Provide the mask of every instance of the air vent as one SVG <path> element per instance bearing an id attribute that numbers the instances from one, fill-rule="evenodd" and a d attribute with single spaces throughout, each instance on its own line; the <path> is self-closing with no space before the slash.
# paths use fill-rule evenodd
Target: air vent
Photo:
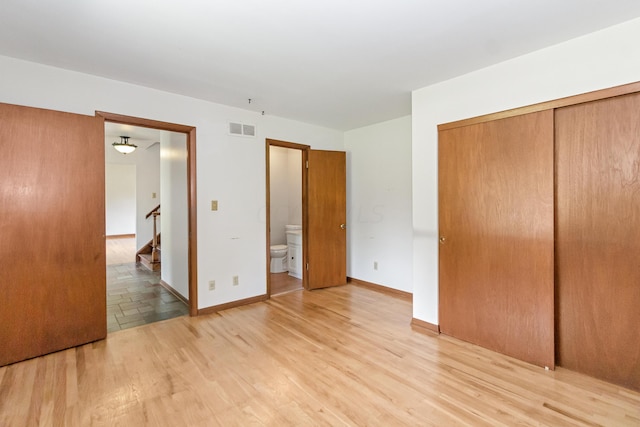
<path id="1" fill-rule="evenodd" d="M 255 125 L 229 122 L 229 133 L 236 136 L 255 137 L 256 133 Z"/>
<path id="2" fill-rule="evenodd" d="M 243 135 L 248 136 L 255 136 L 255 127 L 256 126 L 243 124 L 242 129 Z"/>
<path id="3" fill-rule="evenodd" d="M 242 135 L 242 124 L 238 123 L 230 123 L 229 126 L 229 130 L 230 134 L 235 135 Z"/>

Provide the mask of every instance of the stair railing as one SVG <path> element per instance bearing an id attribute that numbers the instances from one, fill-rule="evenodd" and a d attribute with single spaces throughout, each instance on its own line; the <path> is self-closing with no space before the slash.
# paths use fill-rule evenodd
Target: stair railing
<path id="1" fill-rule="evenodd" d="M 160 205 L 158 205 L 145 216 L 145 219 L 147 219 L 151 216 L 153 216 L 153 238 L 152 243 L 151 262 L 153 263 L 159 261 L 158 251 L 157 249 L 158 245 L 157 232 L 157 217 L 160 216 Z"/>

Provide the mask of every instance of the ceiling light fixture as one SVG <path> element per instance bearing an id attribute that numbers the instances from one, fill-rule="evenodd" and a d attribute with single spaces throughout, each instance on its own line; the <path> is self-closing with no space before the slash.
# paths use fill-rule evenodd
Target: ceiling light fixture
<path id="1" fill-rule="evenodd" d="M 121 153 L 126 154 L 132 153 L 137 147 L 137 146 L 131 143 L 129 143 L 129 136 L 120 136 L 121 140 L 120 142 L 114 142 L 112 145 L 115 149 Z"/>

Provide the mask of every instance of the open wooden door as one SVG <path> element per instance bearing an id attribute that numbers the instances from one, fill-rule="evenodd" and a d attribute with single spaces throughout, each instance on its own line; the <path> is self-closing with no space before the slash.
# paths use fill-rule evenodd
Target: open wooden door
<path id="1" fill-rule="evenodd" d="M 440 269 L 439 274 L 440 328 L 443 333 L 541 366 L 554 367 L 554 256 L 553 111 L 535 113 L 439 131 L 439 185 Z"/>
<path id="2" fill-rule="evenodd" d="M 0 366 L 104 338 L 106 334 L 105 206 L 104 123 L 102 118 L 4 104 L 0 104 L 0 210 L 0 257 L 2 261 L 0 287 Z"/>
<path id="3" fill-rule="evenodd" d="M 308 150 L 308 166 L 306 170 L 307 198 L 307 206 L 305 242 L 305 259 L 308 266 L 307 275 L 307 289 L 315 289 L 346 284 L 346 152 L 332 151 Z"/>

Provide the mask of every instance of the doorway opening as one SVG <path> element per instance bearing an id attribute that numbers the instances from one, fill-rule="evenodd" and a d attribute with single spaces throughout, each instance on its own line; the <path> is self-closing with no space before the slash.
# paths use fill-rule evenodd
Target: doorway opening
<path id="1" fill-rule="evenodd" d="M 107 289 L 108 313 L 115 317 L 108 324 L 109 332 L 116 330 L 186 314 L 197 315 L 195 160 L 195 127 L 186 126 L 102 112 L 95 113 L 105 119 L 105 157 L 107 177 L 107 235 L 118 229 L 118 220 L 128 224 L 130 232 L 124 228 L 112 238 L 107 238 Z M 109 206 L 110 169 L 109 160 L 121 159 L 110 175 L 126 170 L 126 156 L 116 152 L 110 145 L 110 140 L 124 135 L 131 137 L 131 142 L 138 145 L 138 154 L 133 166 L 133 183 L 129 182 L 129 192 L 128 209 L 125 202 L 127 191 L 119 190 L 120 196 L 115 198 L 118 206 Z M 155 264 L 145 263 L 142 256 L 148 247 L 153 247 Z M 126 180 L 116 176 L 115 185 L 126 186 Z M 133 212 L 134 218 L 126 218 L 126 211 Z M 125 263 L 116 263 L 124 259 L 131 260 Z M 117 221 L 109 221 L 109 215 Z"/>
<path id="2" fill-rule="evenodd" d="M 306 253 L 304 249 L 306 242 L 304 225 L 306 221 L 305 197 L 306 193 L 305 176 L 303 170 L 309 146 L 288 142 L 266 139 L 266 193 L 267 213 L 266 217 L 267 243 L 267 295 L 270 296 L 300 290 L 306 288 Z"/>

